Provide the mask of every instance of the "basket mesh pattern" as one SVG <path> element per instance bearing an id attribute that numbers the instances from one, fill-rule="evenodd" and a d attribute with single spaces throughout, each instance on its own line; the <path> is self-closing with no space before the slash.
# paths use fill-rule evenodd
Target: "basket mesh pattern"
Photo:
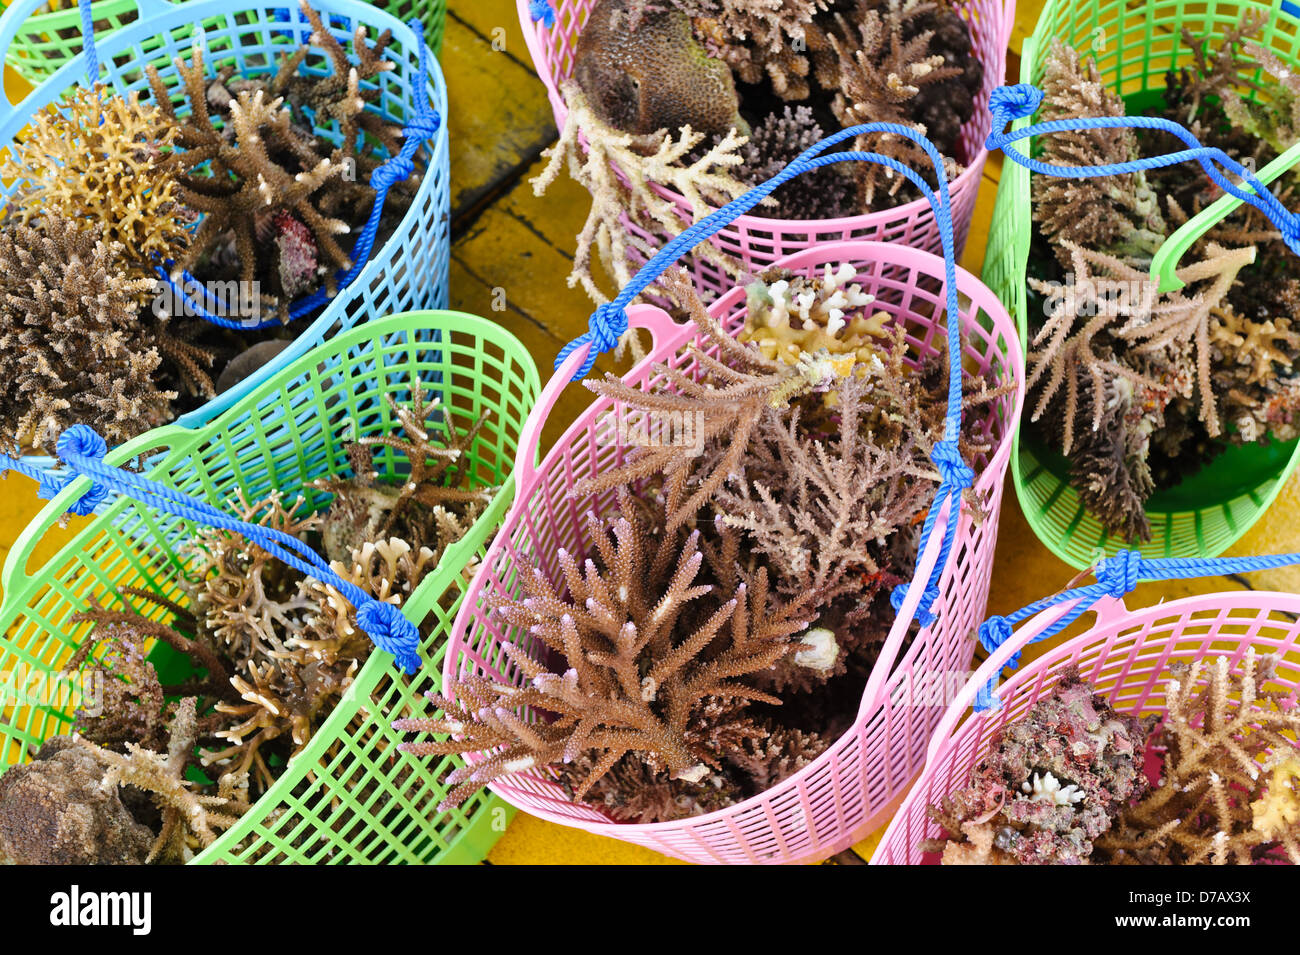
<path id="1" fill-rule="evenodd" d="M 200 862 L 390 862 L 477 861 L 500 830 L 504 817 L 488 818 L 493 802 L 481 795 L 448 813 L 435 812 L 443 793 L 437 782 L 454 759 L 428 762 L 397 753 L 392 719 L 425 713 L 424 692 L 438 689 L 446 634 L 468 586 L 470 564 L 480 558 L 513 493 L 512 467 L 519 435 L 539 389 L 537 372 L 525 348 L 506 331 L 485 320 L 455 312 L 419 312 L 385 318 L 348 332 L 313 351 L 215 421 L 195 432 L 172 426 L 150 433 L 110 456 L 119 463 L 147 450 L 159 454 L 149 476 L 220 507 L 241 491 L 251 501 L 276 488 L 291 499 L 301 492 L 314 506 L 328 498 L 309 486 L 317 478 L 349 474 L 345 448 L 355 437 L 388 431 L 392 415 L 385 396 L 404 401 L 415 378 L 430 383 L 459 426 L 486 411 L 489 419 L 469 453 L 470 472 L 476 485 L 502 488 L 467 536 L 450 549 L 402 608 L 411 620 L 422 622 L 424 667 L 411 679 L 397 672 L 386 653 L 374 652 L 339 705 L 253 809 L 196 860 Z M 188 564 L 180 546 L 191 537 L 193 526 L 131 500 L 119 499 L 43 567 L 28 568 L 31 552 L 68 503 L 67 494 L 46 508 L 15 545 L 5 566 L 0 631 L 0 674 L 12 689 L 25 674 L 55 675 L 89 629 L 67 621 L 94 594 L 111 603 L 119 589 L 132 585 L 184 603 L 181 583 Z M 20 762 L 48 737 L 69 731 L 80 690 L 49 699 L 6 699 L 0 726 L 0 766 Z M 408 463 L 387 447 L 374 457 L 379 471 L 402 474 Z"/>
<path id="2" fill-rule="evenodd" d="M 1095 55 L 1104 82 L 1127 98 L 1164 91 L 1166 72 L 1184 65 L 1192 58 L 1179 36 L 1185 27 L 1195 36 L 1220 35 L 1252 10 L 1271 14 L 1261 42 L 1289 64 L 1300 67 L 1300 20 L 1283 10 L 1282 0 L 1266 3 L 1244 0 L 1192 4 L 1174 0 L 1157 0 L 1142 4 L 1077 0 L 1049 0 L 1022 55 L 1021 82 L 1039 83 L 1052 38 L 1060 38 L 1084 54 Z M 1151 499 L 1147 509 L 1153 539 L 1138 547 L 1146 557 L 1214 556 L 1229 548 L 1267 508 L 1296 464 L 1300 448 L 1293 442 L 1271 447 L 1233 448 L 1207 466 L 1194 487 L 1179 493 L 1164 492 Z M 1011 464 L 1019 501 L 1035 533 L 1058 557 L 1078 568 L 1090 566 L 1103 551 L 1108 555 L 1132 544 L 1110 535 L 1086 509 L 1068 482 L 1068 466 L 1061 456 L 1020 435 Z M 1014 314 L 1024 342 L 1028 323 L 1026 276 L 1032 227 L 1029 172 L 1017 163 L 1004 164 L 982 277 Z"/>
<path id="3" fill-rule="evenodd" d="M 82 50 L 80 10 L 74 0 L 49 4 L 61 8 L 29 16 L 4 53 L 6 62 L 18 73 L 32 83 L 42 82 Z M 435 53 L 439 52 L 445 27 L 446 0 L 382 0 L 374 5 L 404 22 L 418 18 L 424 26 L 426 42 Z M 96 0 L 91 7 L 98 42 L 120 28 L 136 21 L 140 16 L 136 0 Z"/>
<path id="4" fill-rule="evenodd" d="M 684 821 L 647 825 L 615 823 L 591 805 L 573 805 L 560 787 L 541 773 L 513 775 L 493 788 L 509 802 L 540 817 L 631 842 L 690 861 L 724 863 L 793 862 L 828 855 L 849 845 L 907 784 L 921 766 L 927 741 L 942 708 L 918 704 L 906 688 L 917 673 L 968 671 L 974 645 L 970 635 L 984 613 L 996 534 L 1003 478 L 1020 407 L 1020 392 L 998 402 L 978 426 L 991 437 L 994 453 L 980 462 L 975 492 L 986 513 L 981 521 L 963 504 L 954 551 L 941 579 L 936 624 L 914 634 L 907 619 L 896 620 L 877 670 L 887 677 L 865 693 L 855 725 L 820 758 L 776 787 L 732 808 Z M 455 623 L 445 674 L 448 682 L 475 672 L 509 681 L 522 679 L 500 650 L 506 641 L 537 650 L 527 634 L 511 632 L 485 612 L 485 592 L 518 594 L 512 552 L 559 580 L 555 554 L 561 546 L 577 556 L 591 550 L 583 518 L 588 510 L 607 513 L 615 503 L 613 493 L 578 499 L 569 490 L 577 480 L 620 464 L 626 448 L 618 442 L 620 408 L 600 398 L 575 422 L 535 471 L 521 464 L 518 469 L 519 493 Z M 806 275 L 817 274 L 825 263 L 852 262 L 863 287 L 877 296 L 877 304 L 907 327 L 909 345 L 916 360 L 945 350 L 942 261 L 927 253 L 859 241 L 808 249 L 778 264 Z M 965 311 L 960 315 L 967 369 L 988 371 L 997 381 L 1020 382 L 1022 365 L 1010 319 L 992 295 L 968 274 L 958 271 Z M 651 363 L 662 362 L 693 375 L 699 371 L 683 348 L 689 340 L 709 349 L 689 328 L 668 325 L 673 330 L 657 337 L 653 353 L 624 379 L 638 388 L 654 385 Z M 735 288 L 710 308 L 732 333 L 745 321 L 745 291 Z M 548 411 L 544 395 L 536 414 Z M 931 540 L 937 553 L 940 533 Z"/>
<path id="5" fill-rule="evenodd" d="M 927 818 L 925 808 L 968 784 L 974 766 L 990 750 L 999 731 L 1007 723 L 1022 718 L 1038 700 L 1049 694 L 1065 669 L 1073 665 L 1121 712 L 1164 715 L 1164 690 L 1170 662 L 1191 663 L 1209 657 L 1226 656 L 1235 667 L 1252 646 L 1258 654 L 1277 653 L 1281 657 L 1271 689 L 1293 690 L 1300 682 L 1300 599 L 1295 595 L 1256 592 L 1213 595 L 1189 598 L 1135 612 L 1121 612 L 1105 619 L 1083 635 L 1067 640 L 1030 664 L 1024 664 L 997 690 L 1002 708 L 972 715 L 950 737 L 936 738 L 927 767 L 886 831 L 872 864 L 919 864 L 938 860 L 920 853 L 920 840 L 942 838 L 939 827 Z"/>
<path id="6" fill-rule="evenodd" d="M 710 240 L 719 248 L 741 261 L 747 272 L 757 274 L 782 257 L 822 243 L 858 239 L 895 243 L 941 253 L 941 244 L 932 209 L 926 200 L 920 199 L 881 212 L 831 220 L 809 221 L 774 220 L 750 215 L 739 217 Z M 953 221 L 958 258 L 965 245 L 986 156 L 983 144 L 991 128 L 987 97 L 1004 75 L 1007 39 L 1014 17 L 1014 6 L 997 0 L 966 0 L 955 5 L 969 25 L 975 52 L 984 67 L 984 80 L 975 114 L 963 129 L 961 143 L 966 170 L 951 183 Z M 551 29 L 532 22 L 528 0 L 517 0 L 520 20 L 536 69 L 546 86 L 558 127 L 562 128 L 568 112 L 558 85 L 572 75 L 574 54 L 580 33 L 596 0 L 555 0 L 556 22 Z M 688 262 L 697 289 L 709 299 L 722 295 L 733 283 L 719 268 L 696 258 Z M 675 200 L 684 227 L 694 222 L 688 202 L 674 192 L 659 190 Z M 629 230 L 654 248 L 664 244 L 663 237 L 650 235 L 626 222 Z M 634 264 L 639 265 L 644 257 L 630 252 Z"/>
<path id="7" fill-rule="evenodd" d="M 374 316 L 427 308 L 443 308 L 447 304 L 450 255 L 449 211 L 450 195 L 446 89 L 435 60 L 430 59 L 426 78 L 419 75 L 419 50 L 412 30 L 382 12 L 355 0 L 319 0 L 315 5 L 345 49 L 357 24 L 366 24 L 372 37 L 389 28 L 395 37 L 387 50 L 397 67 L 368 82 L 380 94 L 371 109 L 393 122 L 402 123 L 410 116 L 415 83 L 425 83 L 431 105 L 443 120 L 435 139 L 421 151 L 427 165 L 411 205 L 382 246 L 377 244 L 361 274 L 316 314 L 296 320 L 299 332 L 293 344 L 239 384 L 178 419 L 178 423 L 191 428 L 210 420 L 337 330 L 349 328 Z M 232 64 L 243 75 L 270 71 L 277 55 L 309 37 L 311 28 L 294 3 L 254 9 L 232 8 L 215 0 L 195 0 L 166 12 L 146 17 L 106 38 L 98 46 L 104 83 L 123 95 L 138 90 L 143 100 L 152 98 L 142 66 L 152 63 L 179 104 L 182 86 L 172 60 L 189 55 L 197 23 L 205 24 L 209 70 Z M 34 113 L 59 100 L 69 85 L 84 82 L 84 67 L 80 54 L 65 73 L 41 85 L 24 100 L 19 110 L 0 119 L 0 143 L 11 143 Z M 338 141 L 337 123 L 316 127 L 315 134 Z M 0 197 L 7 199 L 22 183 L 0 184 Z"/>

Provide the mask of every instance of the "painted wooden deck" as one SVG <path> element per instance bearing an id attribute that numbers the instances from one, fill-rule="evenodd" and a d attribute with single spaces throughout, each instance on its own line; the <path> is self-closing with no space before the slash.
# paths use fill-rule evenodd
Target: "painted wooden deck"
<path id="1" fill-rule="evenodd" d="M 451 276 L 451 308 L 494 317 L 526 343 L 545 375 L 561 345 L 584 331 L 592 305 L 584 293 L 565 286 L 575 237 L 583 222 L 588 202 L 585 192 L 565 177 L 537 198 L 528 182 L 541 169 L 541 152 L 555 140 L 556 132 L 544 90 L 529 61 L 512 0 L 452 0 L 441 60 L 450 91 L 453 246 Z M 674 862 L 655 853 L 519 814 L 488 859 L 495 864 L 665 864 Z M 1030 532 L 1008 484 L 1004 505 L 989 611 L 1008 613 L 1070 580 L 1074 572 L 1051 555 Z M 1293 479 L 1261 522 L 1231 552 L 1239 554 L 1300 550 L 1300 480 Z M 0 558 L 40 506 L 32 482 L 12 476 L 0 495 Z M 963 266 L 979 274 L 1000 165 L 995 161 L 986 169 Z M 1187 595 L 1248 586 L 1244 581 L 1218 579 L 1140 586 L 1130 600 L 1135 607 Z M 1017 79 L 1019 46 L 1031 32 L 1043 0 L 1023 0 L 1012 41 L 1010 79 Z M 546 431 L 545 439 L 552 442 L 586 402 L 588 391 L 571 386 Z M 1297 590 L 1300 570 L 1255 574 L 1249 583 L 1258 589 Z M 36 552 L 37 561 L 53 555 L 65 536 L 52 533 Z M 868 857 L 879 836 L 877 831 L 855 847 L 859 856 Z M 22 84 L 11 73 L 4 78 L 11 93 L 19 93 Z"/>

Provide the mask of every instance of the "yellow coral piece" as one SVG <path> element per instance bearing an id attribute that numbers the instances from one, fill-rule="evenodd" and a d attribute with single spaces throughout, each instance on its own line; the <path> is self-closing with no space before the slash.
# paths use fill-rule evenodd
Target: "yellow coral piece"
<path id="1" fill-rule="evenodd" d="M 827 263 L 820 280 L 791 276 L 761 280 L 748 286 L 746 323 L 738 337 L 743 342 L 753 342 L 765 358 L 794 366 L 806 365 L 814 357 L 818 370 L 841 378 L 879 364 L 881 353 L 878 342 L 888 337 L 891 316 L 882 310 L 869 315 L 864 310 L 875 299 L 850 281 L 856 275 L 853 267 L 846 263 L 835 269 Z"/>
<path id="2" fill-rule="evenodd" d="M 137 91 L 125 99 L 99 85 L 74 88 L 66 104 L 35 115 L 25 137 L 10 146 L 0 177 L 22 182 L 9 208 L 21 224 L 42 216 L 58 215 L 103 226 L 105 241 L 123 244 L 132 274 L 152 274 L 153 260 L 172 259 L 189 244 L 189 214 L 174 196 L 170 152 L 178 131 L 153 104 L 141 103 Z"/>
<path id="3" fill-rule="evenodd" d="M 1292 757 L 1281 762 L 1273 768 L 1272 777 L 1262 798 L 1251 803 L 1253 814 L 1253 829 L 1267 837 L 1280 836 L 1286 829 L 1300 822 L 1300 794 L 1297 790 L 1297 783 L 1300 779 L 1300 758 Z"/>

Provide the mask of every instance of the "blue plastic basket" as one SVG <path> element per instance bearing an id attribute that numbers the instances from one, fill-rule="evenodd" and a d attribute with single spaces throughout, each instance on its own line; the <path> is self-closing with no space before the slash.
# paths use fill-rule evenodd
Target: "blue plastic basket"
<path id="1" fill-rule="evenodd" d="M 397 67 L 366 84 L 380 91 L 373 108 L 390 122 L 405 123 L 412 115 L 414 83 L 425 82 L 430 105 L 444 121 L 424 152 L 429 158 L 413 202 L 386 242 L 373 250 L 361 272 L 314 316 L 297 320 L 302 325 L 291 345 L 266 365 L 234 387 L 177 419 L 177 425 L 192 428 L 211 420 L 330 335 L 378 315 L 447 306 L 450 253 L 449 141 L 446 126 L 447 103 L 445 82 L 433 55 L 426 55 L 427 76 L 420 76 L 420 45 L 415 31 L 388 13 L 356 0 L 314 0 L 313 5 L 334 36 L 347 46 L 357 25 L 365 25 L 371 37 L 390 29 L 394 38 L 386 51 Z M 188 58 L 194 32 L 203 24 L 209 70 L 232 62 L 241 73 L 253 75 L 270 71 L 276 54 L 306 39 L 312 30 L 295 1 L 251 8 L 213 0 L 193 0 L 177 6 L 165 0 L 136 0 L 140 17 L 96 43 L 102 83 L 123 95 L 138 90 L 144 100 L 152 99 L 143 67 L 152 63 L 169 89 L 180 86 L 173 58 Z M 16 105 L 4 98 L 0 127 L 0 148 L 7 148 L 34 114 L 59 101 L 70 88 L 84 84 L 88 60 L 83 52 L 70 60 Z M 0 54 L 7 49 L 25 20 L 44 0 L 15 0 L 0 16 Z M 42 469 L 55 466 L 49 457 L 28 456 L 25 463 Z M 19 183 L 0 184 L 0 203 L 13 193 Z M 332 129 L 317 127 L 317 135 L 334 136 Z"/>

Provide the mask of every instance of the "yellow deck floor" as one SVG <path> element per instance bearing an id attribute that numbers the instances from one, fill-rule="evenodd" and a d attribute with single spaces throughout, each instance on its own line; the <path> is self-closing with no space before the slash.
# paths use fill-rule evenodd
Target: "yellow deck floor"
<path id="1" fill-rule="evenodd" d="M 449 85 L 452 182 L 453 246 L 450 307 L 497 318 L 528 346 L 545 376 L 560 346 L 585 330 L 592 305 L 583 292 L 565 286 L 574 244 L 589 202 L 584 191 L 564 176 L 539 199 L 528 182 L 541 168 L 540 153 L 557 135 L 543 87 L 533 70 L 511 0 L 452 0 L 441 61 Z M 650 851 L 522 815 L 517 816 L 488 859 L 495 864 L 673 864 L 672 860 Z M 1039 544 L 1022 516 L 1008 477 L 989 611 L 1006 614 L 1066 583 L 1075 573 Z M 1300 481 L 1293 478 L 1265 517 L 1229 553 L 1272 553 L 1300 550 Z M 0 559 L 41 504 L 32 482 L 12 475 L 0 494 Z M 962 266 L 979 274 L 1000 166 L 996 157 L 986 169 Z M 1133 607 L 1197 593 L 1245 588 L 1245 581 L 1217 578 L 1160 585 L 1144 583 L 1128 600 Z M 1024 0 L 1011 41 L 1010 81 L 1017 79 L 1019 46 L 1032 31 L 1043 0 Z M 572 386 L 546 430 L 546 440 L 554 440 L 586 401 L 587 391 Z M 1248 585 L 1258 589 L 1296 591 L 1300 570 L 1286 569 L 1253 575 Z M 36 561 L 52 555 L 65 537 L 50 533 L 33 557 Z M 6 88 L 16 97 L 27 87 L 12 72 L 5 72 Z M 878 830 L 854 848 L 867 859 L 881 834 Z M 498 289 L 504 290 L 505 310 L 494 310 Z"/>

